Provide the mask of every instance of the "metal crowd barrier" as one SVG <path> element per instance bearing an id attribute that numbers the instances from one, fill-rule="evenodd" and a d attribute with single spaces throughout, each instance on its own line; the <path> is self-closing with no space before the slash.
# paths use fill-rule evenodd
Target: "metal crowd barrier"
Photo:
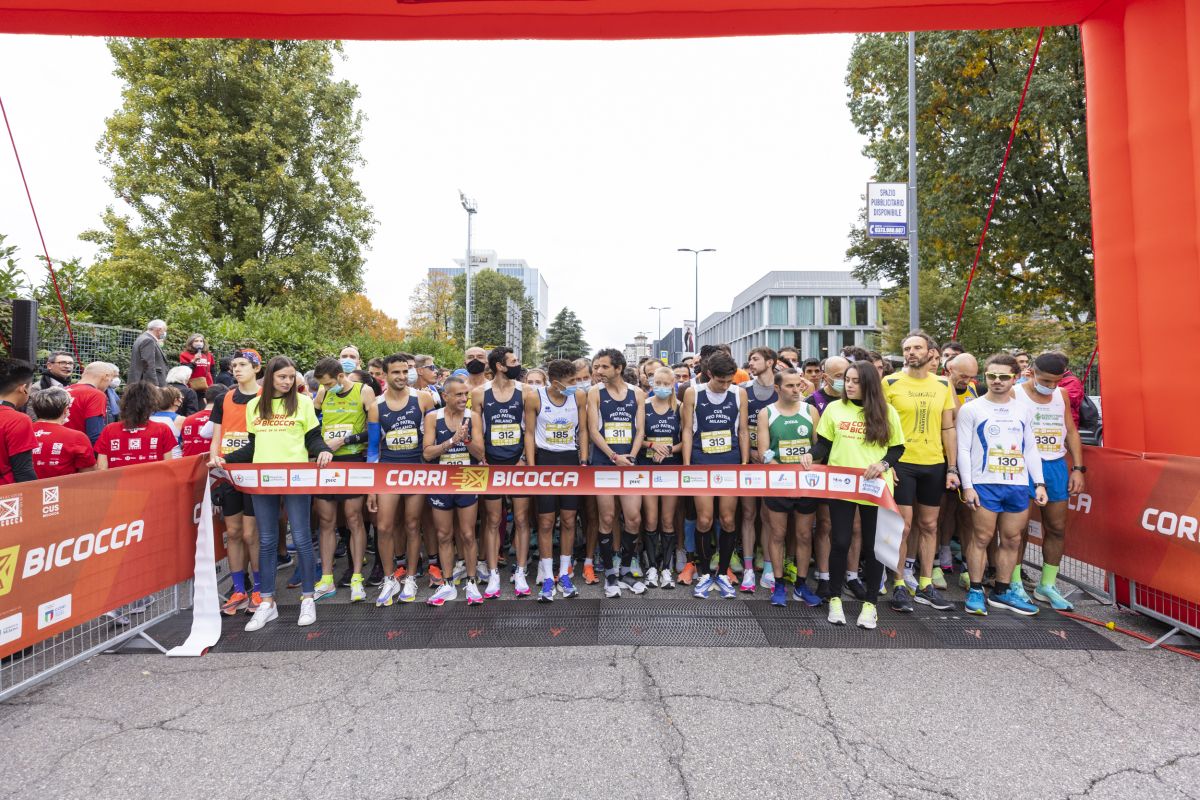
<path id="1" fill-rule="evenodd" d="M 1064 555 L 1060 562 L 1059 579 L 1073 587 L 1063 595 L 1068 598 L 1081 590 L 1106 606 L 1115 602 L 1116 592 L 1115 576 L 1099 567 Z M 1040 571 L 1043 565 L 1043 556 L 1041 546 L 1031 541 L 1027 544 L 1022 564 Z M 1040 538 L 1041 534 L 1039 522 L 1030 522 L 1030 531 Z"/>
<path id="2" fill-rule="evenodd" d="M 1175 596 L 1149 586 L 1144 586 L 1129 579 L 1129 608 L 1136 612 L 1160 621 L 1171 626 L 1170 630 L 1154 642 L 1143 646 L 1144 649 L 1151 649 L 1163 643 L 1176 643 L 1184 645 L 1195 645 L 1196 641 L 1188 641 L 1178 634 L 1187 634 L 1196 639 L 1200 639 L 1200 604 Z"/>

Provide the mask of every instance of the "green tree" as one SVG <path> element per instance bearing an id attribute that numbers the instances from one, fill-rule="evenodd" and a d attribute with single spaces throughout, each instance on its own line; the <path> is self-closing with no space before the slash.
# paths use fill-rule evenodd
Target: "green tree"
<path id="1" fill-rule="evenodd" d="M 28 295 L 29 285 L 28 277 L 18 264 L 16 257 L 18 249 L 15 245 L 5 245 L 6 235 L 0 233 L 0 298 L 9 299 Z"/>
<path id="2" fill-rule="evenodd" d="M 110 275 L 125 274 L 123 283 L 144 289 L 164 283 L 168 290 L 210 295 L 219 309 L 241 316 L 252 306 L 293 296 L 310 305 L 336 300 L 340 292 L 361 290 L 362 251 L 373 233 L 374 220 L 352 171 L 363 162 L 359 149 L 362 115 L 353 108 L 359 92 L 352 83 L 333 80 L 333 60 L 342 48 L 335 42 L 192 39 L 112 39 L 107 43 L 123 86 L 121 107 L 109 118 L 98 148 L 110 172 L 109 185 L 135 212 L 128 218 L 108 209 L 103 229 L 86 235 L 99 244 Z"/>
<path id="3" fill-rule="evenodd" d="M 590 349 L 584 338 L 583 326 L 574 312 L 564 307 L 555 317 L 548 327 L 546 336 L 541 349 L 547 359 L 574 359 L 586 356 Z"/>
<path id="4" fill-rule="evenodd" d="M 967 348 L 978 351 L 1035 344 L 1015 338 L 1041 332 L 1041 343 L 1081 347 L 1090 353 L 1089 333 L 1093 328 L 1094 302 L 1082 55 L 1078 28 L 1047 28 L 960 335 Z M 925 32 L 917 34 L 919 211 L 922 282 L 922 320 L 948 337 L 961 299 L 1037 37 L 1036 30 Z M 863 152 L 875 162 L 877 179 L 905 181 L 907 173 L 906 35 L 872 34 L 857 37 L 848 66 L 849 106 L 853 123 L 868 140 Z M 894 285 L 891 296 L 907 295 L 907 249 L 903 242 L 867 239 L 864 218 L 852 228 L 848 256 L 858 261 L 857 274 L 861 279 L 881 279 Z M 888 332 L 884 340 L 893 342 L 900 333 Z M 1061 339 L 1045 341 L 1052 328 Z M 906 316 L 892 321 L 906 327 Z"/>
<path id="5" fill-rule="evenodd" d="M 448 343 L 451 339 L 451 327 L 455 312 L 455 290 L 454 283 L 450 277 L 441 273 L 429 273 L 415 288 L 410 299 L 408 327 L 415 333 Z"/>
<path id="6" fill-rule="evenodd" d="M 474 316 L 470 342 L 465 341 L 465 275 L 457 275 L 453 280 L 453 313 L 452 330 L 455 341 L 463 343 L 465 347 L 480 346 L 487 348 L 505 345 L 507 341 L 506 325 L 508 297 L 517 303 L 521 311 L 521 340 L 523 353 L 531 353 L 536 343 L 536 328 L 532 301 L 525 294 L 524 285 L 519 279 L 501 274 L 495 270 L 484 269 L 472 272 L 472 301 Z"/>

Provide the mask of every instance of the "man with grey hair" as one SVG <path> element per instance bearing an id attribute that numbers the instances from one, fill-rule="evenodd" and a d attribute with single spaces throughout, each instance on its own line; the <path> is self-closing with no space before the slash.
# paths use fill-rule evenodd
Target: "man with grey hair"
<path id="1" fill-rule="evenodd" d="M 84 369 L 79 382 L 67 388 L 72 398 L 71 412 L 64 426 L 85 434 L 94 445 L 107 421 L 107 390 L 118 373 L 117 367 L 111 363 L 96 361 L 88 364 Z"/>
<path id="2" fill-rule="evenodd" d="M 156 319 L 147 324 L 147 330 L 138 336 L 132 348 L 129 375 L 129 382 L 134 383 L 144 380 L 161 387 L 166 385 L 167 364 L 162 351 L 162 343 L 167 337 L 167 324 L 162 320 Z"/>

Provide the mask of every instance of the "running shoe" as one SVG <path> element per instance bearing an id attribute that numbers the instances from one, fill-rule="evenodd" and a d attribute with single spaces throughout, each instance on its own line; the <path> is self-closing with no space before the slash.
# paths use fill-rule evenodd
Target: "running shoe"
<path id="1" fill-rule="evenodd" d="M 1007 609 L 1015 613 L 1025 616 L 1034 616 L 1040 611 L 1033 603 L 1022 600 L 1011 588 L 1007 591 L 999 595 L 994 592 L 988 593 L 988 604 L 994 607 Z"/>
<path id="2" fill-rule="evenodd" d="M 676 588 L 675 581 L 670 570 L 665 568 L 660 575 L 658 584 L 659 588 L 668 590 Z"/>
<path id="3" fill-rule="evenodd" d="M 761 572 L 765 567 L 764 555 L 761 549 L 756 549 L 753 564 L 754 562 L 755 569 Z"/>
<path id="4" fill-rule="evenodd" d="M 732 585 L 737 585 L 738 582 L 731 568 L 726 570 L 725 576 L 728 582 Z"/>
<path id="5" fill-rule="evenodd" d="M 988 615 L 987 604 L 984 596 L 983 589 L 969 589 L 965 603 L 965 609 L 968 614 L 984 616 Z"/>
<path id="6" fill-rule="evenodd" d="M 317 618 L 316 606 L 315 601 L 311 598 L 302 598 L 297 623 L 298 626 L 308 626 L 314 624 Z"/>
<path id="7" fill-rule="evenodd" d="M 234 615 L 239 611 L 243 611 L 248 607 L 249 601 L 248 595 L 244 592 L 234 592 L 228 599 L 221 609 L 222 613 L 230 616 Z"/>
<path id="8" fill-rule="evenodd" d="M 845 625 L 846 621 L 843 609 L 842 599 L 839 597 L 831 597 L 829 600 L 829 608 L 827 618 L 828 622 L 835 625 Z"/>
<path id="9" fill-rule="evenodd" d="M 390 575 L 385 578 L 376 601 L 376 607 L 389 607 L 394 603 L 401 590 L 400 582 Z"/>
<path id="10" fill-rule="evenodd" d="M 259 591 L 252 591 L 250 594 L 249 601 L 246 610 L 247 614 L 252 614 L 257 611 L 257 610 L 262 603 L 262 597 Z"/>
<path id="11" fill-rule="evenodd" d="M 722 598 L 727 599 L 732 599 L 736 597 L 737 593 L 731 580 L 726 575 L 721 575 L 716 578 L 716 586 Z"/>
<path id="12" fill-rule="evenodd" d="M 733 572 L 738 573 L 743 572 L 745 568 L 742 560 L 737 552 L 734 552 L 731 557 L 730 568 Z"/>
<path id="13" fill-rule="evenodd" d="M 334 557 L 335 559 L 343 557 L 347 554 L 347 539 L 343 538 L 339 535 L 336 546 Z"/>
<path id="14" fill-rule="evenodd" d="M 710 574 L 706 573 L 700 577 L 693 590 L 693 595 L 698 598 L 702 599 L 706 599 L 708 594 L 714 589 L 715 584 Z"/>
<path id="15" fill-rule="evenodd" d="M 1042 602 L 1047 603 L 1055 610 L 1070 611 L 1074 611 L 1074 605 L 1062 596 L 1054 585 L 1039 585 L 1034 592 L 1034 598 Z"/>
<path id="16" fill-rule="evenodd" d="M 540 603 L 546 603 L 553 602 L 555 591 L 555 583 L 553 578 L 544 578 L 541 582 L 541 589 L 536 600 Z"/>
<path id="17" fill-rule="evenodd" d="M 414 602 L 418 593 L 418 589 L 416 581 L 412 575 L 409 575 L 404 578 L 399 596 L 400 602 L 407 603 Z"/>
<path id="18" fill-rule="evenodd" d="M 559 589 L 564 599 L 572 598 L 578 596 L 578 590 L 574 586 L 569 573 L 564 573 L 559 576 Z"/>
<path id="19" fill-rule="evenodd" d="M 912 598 L 908 591 L 907 587 L 903 585 L 898 585 L 893 588 L 891 597 L 889 601 L 889 606 L 893 611 L 905 613 L 911 613 L 913 610 L 913 605 Z"/>
<path id="20" fill-rule="evenodd" d="M 631 592 L 636 595 L 641 595 L 647 590 L 642 581 L 637 578 L 632 572 L 627 572 L 620 576 L 618 583 L 620 588 Z"/>
<path id="21" fill-rule="evenodd" d="M 466 583 L 465 592 L 465 598 L 468 606 L 477 605 L 481 605 L 484 600 L 478 589 L 477 581 L 474 579 L 468 579 Z"/>
<path id="22" fill-rule="evenodd" d="M 762 568 L 760 582 L 765 591 L 773 591 L 776 584 L 776 580 L 771 563 L 767 562 Z"/>
<path id="23" fill-rule="evenodd" d="M 645 583 L 649 587 L 653 587 L 657 588 L 659 583 L 659 574 L 657 569 L 652 566 L 647 570 Z"/>
<path id="24" fill-rule="evenodd" d="M 845 580 L 843 594 L 848 593 L 857 600 L 861 602 L 866 602 L 870 601 L 869 591 L 860 578 Z"/>
<path id="25" fill-rule="evenodd" d="M 494 570 L 488 575 L 486 587 L 483 594 L 486 599 L 493 599 L 501 596 L 501 592 L 499 570 Z"/>
<path id="26" fill-rule="evenodd" d="M 366 597 L 363 581 L 361 579 L 354 581 L 353 579 L 350 585 L 350 599 L 352 603 L 364 601 Z"/>
<path id="27" fill-rule="evenodd" d="M 753 568 L 748 568 L 743 571 L 743 576 L 739 586 L 739 590 L 744 593 L 754 593 L 756 589 L 756 580 Z"/>
<path id="28" fill-rule="evenodd" d="M 947 545 L 939 549 L 938 558 L 938 566 L 945 572 L 953 572 L 954 559 L 951 548 Z"/>
<path id="29" fill-rule="evenodd" d="M 798 575 L 797 567 L 793 559 L 787 558 L 785 561 L 783 573 L 783 578 L 785 582 L 794 583 L 797 581 Z"/>
<path id="30" fill-rule="evenodd" d="M 245 627 L 246 631 L 251 632 L 258 631 L 268 623 L 278 618 L 278 612 L 276 603 L 263 603 L 247 623 Z"/>
<path id="31" fill-rule="evenodd" d="M 526 570 L 522 567 L 516 568 L 514 586 L 514 595 L 518 597 L 528 597 L 531 593 L 526 577 Z"/>
<path id="32" fill-rule="evenodd" d="M 377 560 L 373 567 L 371 572 L 367 580 L 367 585 L 374 587 L 378 587 L 382 586 L 385 576 L 382 563 Z"/>
<path id="33" fill-rule="evenodd" d="M 714 553 L 710 559 L 708 565 L 707 570 L 710 574 L 715 572 L 719 566 L 719 553 Z"/>
<path id="34" fill-rule="evenodd" d="M 915 595 L 915 594 L 919 587 L 919 581 L 912 572 L 906 569 L 903 574 L 903 580 L 905 585 L 908 589 L 910 595 Z"/>
<path id="35" fill-rule="evenodd" d="M 442 584 L 444 580 L 443 574 L 439 566 L 431 564 L 428 568 L 429 584 L 429 588 L 434 588 Z"/>
<path id="36" fill-rule="evenodd" d="M 339 578 L 336 584 L 341 587 L 349 587 L 355 570 L 353 564 L 348 564 L 345 570 Z"/>
<path id="37" fill-rule="evenodd" d="M 583 576 L 585 584 L 589 585 L 593 585 L 599 582 L 599 580 L 595 572 L 593 564 L 585 564 L 583 568 Z"/>
<path id="38" fill-rule="evenodd" d="M 290 550 L 286 556 L 280 555 L 277 562 L 277 572 L 295 565 L 295 559 Z"/>
<path id="39" fill-rule="evenodd" d="M 321 583 L 315 584 L 313 600 L 320 600 L 336 596 L 336 585 L 332 582 Z"/>
<path id="40" fill-rule="evenodd" d="M 452 573 L 451 580 L 456 586 L 461 584 L 467 573 L 467 569 L 464 562 L 460 560 L 461 561 L 456 561 Z"/>
<path id="41" fill-rule="evenodd" d="M 943 569 L 939 566 L 935 566 L 932 571 L 931 576 L 932 585 L 939 590 L 945 590 L 948 588 Z"/>
<path id="42" fill-rule="evenodd" d="M 830 579 L 818 579 L 815 595 L 823 601 L 827 600 L 831 595 Z"/>
<path id="43" fill-rule="evenodd" d="M 605 586 L 604 590 L 606 598 L 621 598 L 621 586 L 616 577 L 617 576 L 606 576 Z"/>
<path id="44" fill-rule="evenodd" d="M 970 579 L 969 574 L 965 571 L 960 573 L 958 582 L 960 588 L 969 590 L 970 586 Z"/>
<path id="45" fill-rule="evenodd" d="M 787 603 L 787 586 L 782 582 L 778 582 L 773 588 L 771 594 L 771 605 L 781 607 L 785 607 Z"/>
<path id="46" fill-rule="evenodd" d="M 630 570 L 635 578 L 639 578 L 643 577 L 639 557 L 635 556 L 631 559 Z"/>
<path id="47" fill-rule="evenodd" d="M 1022 582 L 1015 582 L 1010 585 L 1010 590 L 1025 603 L 1031 603 L 1033 602 L 1026 590 Z"/>
<path id="48" fill-rule="evenodd" d="M 678 582 L 688 587 L 696 579 L 697 571 L 693 562 L 688 561 L 684 566 L 678 577 Z"/>
<path id="49" fill-rule="evenodd" d="M 864 602 L 856 623 L 858 627 L 863 629 L 872 630 L 877 627 L 878 616 L 876 607 L 874 603 Z"/>
<path id="50" fill-rule="evenodd" d="M 806 582 L 802 581 L 794 585 L 793 595 L 793 599 L 803 602 L 807 607 L 817 607 L 823 602 L 822 598 L 812 592 L 809 588 Z"/>
<path id="51" fill-rule="evenodd" d="M 490 574 L 489 569 L 485 561 L 477 560 L 476 569 L 476 576 L 475 574 L 476 581 L 487 581 Z"/>
<path id="52" fill-rule="evenodd" d="M 919 590 L 914 598 L 916 602 L 926 605 L 938 610 L 950 610 L 954 608 L 954 603 L 946 599 L 938 590 L 933 584 Z"/>
<path id="53" fill-rule="evenodd" d="M 427 599 L 426 604 L 432 606 L 443 606 L 446 602 L 456 600 L 458 596 L 458 591 L 451 582 L 444 582 L 431 597 Z"/>

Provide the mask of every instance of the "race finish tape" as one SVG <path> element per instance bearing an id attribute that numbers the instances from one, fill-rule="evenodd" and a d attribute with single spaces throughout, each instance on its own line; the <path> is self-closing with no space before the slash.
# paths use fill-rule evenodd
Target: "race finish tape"
<path id="1" fill-rule="evenodd" d="M 877 558 L 891 569 L 897 568 L 903 523 L 887 483 L 880 479 L 866 480 L 862 470 L 815 465 L 807 471 L 790 465 L 609 467 L 450 465 L 347 464 L 335 462 L 321 469 L 314 464 L 226 465 L 226 469 L 233 483 L 248 494 L 359 494 L 588 495 L 636 495 L 801 497 L 858 501 L 880 506 L 875 549 Z"/>

